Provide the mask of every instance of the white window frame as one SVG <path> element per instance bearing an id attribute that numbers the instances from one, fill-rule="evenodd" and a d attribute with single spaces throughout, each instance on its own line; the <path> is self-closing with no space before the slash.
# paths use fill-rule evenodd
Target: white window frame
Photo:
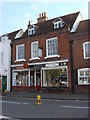
<path id="1" fill-rule="evenodd" d="M 90 42 L 87 42 L 83 43 L 83 49 L 84 59 L 90 59 L 90 57 L 86 57 L 85 49 L 85 45 L 88 44 L 90 44 Z"/>
<path id="2" fill-rule="evenodd" d="M 16 61 L 14 62 L 21 61 L 26 61 L 25 58 L 25 44 L 19 44 L 21 45 L 17 45 L 16 48 Z M 19 46 L 24 46 L 24 58 L 22 59 L 18 59 L 18 47 L 21 47 Z"/>
<path id="3" fill-rule="evenodd" d="M 85 77 L 83 78 L 88 77 L 86 78 L 90 77 L 90 72 L 89 72 L 89 76 L 85 76 L 85 71 L 89 71 L 90 71 L 90 68 L 81 68 L 83 69 L 78 69 L 78 85 L 90 85 L 90 83 L 86 83 L 85 81 L 85 83 L 81 83 L 80 80 L 80 78 L 82 78 Z M 80 71 L 83 71 L 84 72 L 84 76 L 80 76 Z"/>
<path id="4" fill-rule="evenodd" d="M 56 37 L 52 37 L 54 38 L 47 39 L 46 42 L 46 55 L 45 59 L 53 57 L 60 57 L 60 55 L 58 55 L 58 53 L 55 55 L 48 55 L 48 41 L 55 39 L 57 39 L 57 46 L 58 44 L 58 38 Z M 58 50 L 58 47 L 57 48 Z"/>
<path id="5" fill-rule="evenodd" d="M 28 31 L 28 35 L 32 35 L 35 34 L 35 28 L 29 28 Z M 33 30 L 33 34 L 32 32 Z"/>
<path id="6" fill-rule="evenodd" d="M 58 21 L 54 23 L 54 29 L 62 28 L 63 26 L 63 22 L 62 21 Z M 60 23 L 60 27 L 59 25 Z M 56 26 L 57 24 L 57 28 Z"/>
<path id="7" fill-rule="evenodd" d="M 37 41 L 33 42 L 31 44 L 31 59 L 29 59 L 30 61 L 36 59 L 41 59 L 37 56 L 38 57 L 33 57 L 33 44 L 36 44 L 34 43 L 38 44 L 38 51 L 36 52 L 39 52 L 39 42 Z"/>

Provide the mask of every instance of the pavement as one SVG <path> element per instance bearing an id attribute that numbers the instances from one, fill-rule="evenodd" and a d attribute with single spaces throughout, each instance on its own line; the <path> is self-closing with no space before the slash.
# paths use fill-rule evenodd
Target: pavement
<path id="1" fill-rule="evenodd" d="M 71 94 L 73 93 L 65 93 L 61 92 L 63 93 L 58 92 L 60 93 L 47 92 L 39 91 L 41 92 L 37 92 L 33 91 L 35 92 L 23 91 L 12 91 L 10 92 L 1 92 L 1 95 L 0 96 L 14 97 L 17 98 L 37 98 L 37 95 L 40 95 L 41 97 L 41 99 L 51 99 L 55 100 L 53 99 L 60 100 L 86 100 L 90 101 L 90 94 L 76 93 Z"/>

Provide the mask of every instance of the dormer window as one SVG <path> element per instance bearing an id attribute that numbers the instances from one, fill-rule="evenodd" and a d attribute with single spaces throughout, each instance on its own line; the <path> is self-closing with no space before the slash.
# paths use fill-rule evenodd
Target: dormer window
<path id="1" fill-rule="evenodd" d="M 35 28 L 32 28 L 28 29 L 28 35 L 32 35 L 35 34 Z"/>
<path id="2" fill-rule="evenodd" d="M 38 29 L 39 28 L 35 25 L 31 25 L 29 20 L 28 29 L 28 35 L 32 35 L 36 34 L 36 33 Z"/>
<path id="3" fill-rule="evenodd" d="M 62 28 L 64 25 L 64 21 L 60 18 L 59 18 L 53 21 L 54 27 L 54 29 Z"/>

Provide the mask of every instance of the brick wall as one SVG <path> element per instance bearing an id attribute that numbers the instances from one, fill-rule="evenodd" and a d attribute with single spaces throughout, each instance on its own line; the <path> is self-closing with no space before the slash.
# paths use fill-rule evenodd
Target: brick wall
<path id="1" fill-rule="evenodd" d="M 89 41 L 90 41 L 90 39 L 88 39 L 89 37 L 89 31 L 84 31 L 82 32 L 78 32 L 70 35 L 70 40 L 73 40 L 73 47 L 72 45 L 73 49 L 73 77 L 74 75 L 73 81 L 74 79 L 75 92 L 84 92 L 82 93 L 86 92 L 84 93 L 88 92 L 89 88 L 89 86 L 87 85 L 78 85 L 78 75 L 77 70 L 83 68 L 90 68 L 90 64 L 88 63 L 90 63 L 90 59 L 86 60 L 84 59 L 83 48 L 83 43 Z"/>

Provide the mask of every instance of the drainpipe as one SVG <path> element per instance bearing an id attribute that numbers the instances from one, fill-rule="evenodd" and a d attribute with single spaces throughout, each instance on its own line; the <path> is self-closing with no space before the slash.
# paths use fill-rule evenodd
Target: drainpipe
<path id="1" fill-rule="evenodd" d="M 73 40 L 71 40 L 69 41 L 70 49 L 70 57 L 71 69 L 71 90 L 73 94 L 74 92 L 74 78 L 73 71 L 74 73 L 73 66 L 73 46 L 72 48 L 73 44 Z"/>

